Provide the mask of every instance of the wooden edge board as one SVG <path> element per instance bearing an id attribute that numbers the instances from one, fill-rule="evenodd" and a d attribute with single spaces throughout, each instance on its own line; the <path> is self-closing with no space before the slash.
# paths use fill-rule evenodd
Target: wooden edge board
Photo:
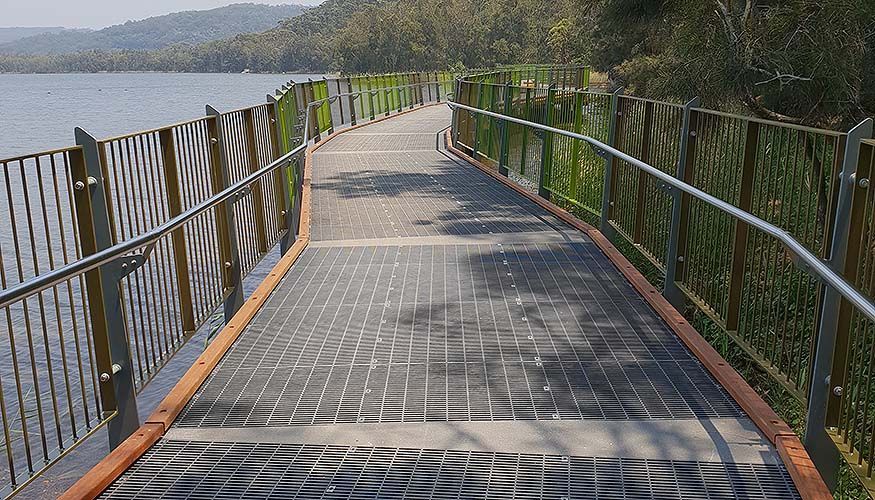
<path id="1" fill-rule="evenodd" d="M 66 500 L 95 498 L 155 443 L 164 435 L 163 425 L 146 423 L 142 426 L 105 457 L 78 481 L 61 495 L 59 499 Z"/>
<path id="2" fill-rule="evenodd" d="M 60 497 L 66 500 L 96 498 L 131 465 L 163 436 L 191 398 L 214 369 L 267 299 L 309 243 L 310 232 L 312 164 L 312 154 L 323 145 L 340 134 L 428 107 L 443 104 L 443 101 L 428 104 L 335 131 L 306 150 L 303 176 L 299 235 L 296 241 L 280 259 L 268 275 L 177 383 L 139 429 L 85 474 Z"/>
<path id="3" fill-rule="evenodd" d="M 775 444 L 779 455 L 784 463 L 793 481 L 803 498 L 807 500 L 825 500 L 833 497 L 797 435 L 780 435 Z"/>
<path id="4" fill-rule="evenodd" d="M 774 444 L 803 499 L 824 499 L 832 496 L 795 433 L 756 392 L 744 379 L 689 323 L 599 230 L 578 219 L 568 212 L 536 194 L 527 191 L 517 184 L 452 145 L 450 129 L 445 134 L 446 148 L 454 154 L 550 212 L 564 222 L 588 235 L 591 239 L 633 286 L 739 405 L 770 442 Z"/>

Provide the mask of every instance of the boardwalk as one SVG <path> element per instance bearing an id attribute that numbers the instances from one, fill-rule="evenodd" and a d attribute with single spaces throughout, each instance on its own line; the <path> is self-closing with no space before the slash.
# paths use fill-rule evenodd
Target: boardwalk
<path id="1" fill-rule="evenodd" d="M 797 498 L 791 479 L 768 440 L 592 241 L 531 201 L 445 151 L 441 131 L 450 124 L 450 110 L 437 105 L 338 135 L 317 151 L 313 159 L 311 243 L 167 433 L 104 493 L 105 498 L 163 497 L 438 498 Z"/>

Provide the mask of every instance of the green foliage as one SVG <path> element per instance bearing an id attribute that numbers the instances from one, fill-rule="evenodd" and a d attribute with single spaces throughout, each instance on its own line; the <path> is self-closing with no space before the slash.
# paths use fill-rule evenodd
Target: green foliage
<path id="1" fill-rule="evenodd" d="M 152 50 L 179 43 L 196 44 L 229 37 L 242 33 L 259 32 L 276 26 L 279 20 L 300 14 L 306 9 L 299 5 L 263 5 L 248 3 L 242 3 L 209 10 L 179 12 L 137 21 L 130 21 L 95 31 L 83 30 L 67 30 L 57 33 L 45 33 L 20 39 L 0 45 L 0 53 L 20 55 L 35 55 L 60 54 L 91 50 Z"/>
<path id="2" fill-rule="evenodd" d="M 744 108 L 759 116 L 780 121 L 843 129 L 875 113 L 875 60 L 875 4 L 869 0 L 722 0 L 645 2 L 634 0 L 606 0 L 599 18 L 593 63 L 634 93 L 660 99 L 685 100 L 698 95 L 709 107 Z"/>

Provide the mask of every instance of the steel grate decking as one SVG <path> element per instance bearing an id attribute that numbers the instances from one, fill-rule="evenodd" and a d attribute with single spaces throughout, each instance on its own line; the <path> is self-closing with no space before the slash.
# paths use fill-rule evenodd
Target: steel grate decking
<path id="1" fill-rule="evenodd" d="M 438 132 L 449 123 L 449 110 L 435 106 L 344 133 L 321 147 L 313 156 L 311 243 L 161 440 L 104 493 L 104 498 L 337 498 L 766 499 L 799 498 L 773 446 L 590 238 L 480 171 L 440 151 Z"/>
<path id="2" fill-rule="evenodd" d="M 309 249 L 276 291 L 277 297 L 260 311 L 247 331 L 247 341 L 235 345 L 180 417 L 179 426 L 260 426 L 326 424 L 346 422 L 402 422 L 443 420 L 596 419 L 738 417 L 742 412 L 628 284 L 608 273 L 609 262 L 590 242 L 573 243 L 410 246 L 334 247 Z"/>
<path id="3" fill-rule="evenodd" d="M 106 491 L 100 498 L 154 498 L 159 491 L 164 499 L 219 498 L 358 498 L 363 499 L 388 498 L 453 499 L 484 498 L 554 499 L 690 499 L 709 500 L 741 498 L 771 500 L 799 498 L 787 473 L 780 466 L 768 465 L 672 461 L 478 452 L 469 451 L 248 443 L 216 443 L 162 440 Z"/>

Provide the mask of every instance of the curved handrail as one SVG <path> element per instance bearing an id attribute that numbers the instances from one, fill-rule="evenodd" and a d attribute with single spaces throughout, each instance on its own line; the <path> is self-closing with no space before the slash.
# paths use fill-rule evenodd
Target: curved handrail
<path id="1" fill-rule="evenodd" d="M 39 275 L 0 291 L 0 308 L 6 307 L 29 297 L 78 275 L 103 265 L 138 249 L 149 246 L 213 207 L 229 199 L 257 181 L 263 176 L 286 165 L 295 157 L 301 154 L 306 148 L 306 141 L 278 159 L 229 186 L 216 194 L 163 223 L 137 236 L 63 266 Z"/>
<path id="2" fill-rule="evenodd" d="M 733 205 L 700 190 L 648 164 L 591 137 L 497 113 L 449 101 L 448 106 L 455 109 L 461 109 L 506 121 L 581 140 L 606 152 L 624 161 L 658 179 L 668 185 L 678 189 L 724 212 L 734 218 L 779 240 L 791 254 L 795 255 L 804 265 L 800 267 L 824 281 L 845 298 L 870 320 L 875 321 L 875 304 L 842 277 L 836 273 L 822 260 L 811 252 L 787 231 Z M 842 179 L 843 182 L 855 182 L 855 175 L 847 179 Z"/>

